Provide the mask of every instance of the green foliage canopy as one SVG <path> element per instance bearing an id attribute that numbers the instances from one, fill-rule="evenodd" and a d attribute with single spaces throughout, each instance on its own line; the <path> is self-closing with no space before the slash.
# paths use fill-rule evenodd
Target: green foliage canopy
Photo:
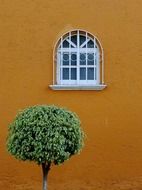
<path id="1" fill-rule="evenodd" d="M 40 105 L 36 105 L 38 106 L 34 106 L 24 109 L 23 111 L 19 112 L 15 119 L 9 126 L 9 132 L 7 140 L 7 147 L 8 151 L 18 159 L 23 160 L 35 161 L 39 164 L 46 163 L 51 163 L 58 164 L 62 163 L 73 155 L 79 152 L 83 145 L 83 140 L 84 134 L 80 126 L 80 120 L 76 114 L 65 109 L 54 106 Z"/>

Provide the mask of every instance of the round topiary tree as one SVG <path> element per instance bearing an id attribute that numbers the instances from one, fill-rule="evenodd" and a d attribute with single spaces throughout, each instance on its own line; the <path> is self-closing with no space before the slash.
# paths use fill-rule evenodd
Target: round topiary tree
<path id="1" fill-rule="evenodd" d="M 54 106 L 38 105 L 27 108 L 20 112 L 18 114 L 14 120 L 9 126 L 9 132 L 7 140 L 7 147 L 8 151 L 18 159 L 24 161 L 26 160 L 33 161 L 42 166 L 43 176 L 43 190 L 47 190 L 47 178 L 50 168 L 51 164 L 53 163 L 57 165 L 62 163 L 73 155 L 79 152 L 83 146 L 83 142 L 84 134 L 80 126 L 80 121 L 77 115 L 74 113 L 65 109 Z"/>

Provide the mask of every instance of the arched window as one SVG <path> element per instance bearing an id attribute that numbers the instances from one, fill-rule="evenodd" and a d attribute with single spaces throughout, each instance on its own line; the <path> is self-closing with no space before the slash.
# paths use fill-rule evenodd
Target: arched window
<path id="1" fill-rule="evenodd" d="M 79 30 L 73 30 L 63 35 L 58 41 L 55 48 L 54 55 L 54 69 L 53 77 L 54 75 L 53 85 L 49 85 L 54 89 L 66 89 L 70 90 L 77 89 L 92 89 L 99 90 L 103 89 L 106 85 L 104 85 L 104 74 L 103 55 L 103 51 L 101 47 L 101 45 L 96 37 L 89 33 L 85 31 Z"/>

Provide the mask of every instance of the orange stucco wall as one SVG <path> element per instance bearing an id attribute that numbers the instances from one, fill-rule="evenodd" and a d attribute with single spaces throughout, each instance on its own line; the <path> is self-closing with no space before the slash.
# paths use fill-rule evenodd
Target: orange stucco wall
<path id="1" fill-rule="evenodd" d="M 71 190 L 140 190 L 142 187 L 142 120 L 141 112 L 142 108 L 142 54 L 141 50 L 142 46 L 141 40 L 142 26 L 142 0 L 73 0 L 69 1 L 63 0 L 8 0 L 2 1 L 0 1 L 0 117 L 0 190 L 37 190 L 41 189 L 41 172 L 39 167 L 33 163 L 20 162 L 8 154 L 5 148 L 7 132 L 7 127 L 14 117 L 18 110 L 34 104 L 53 104 L 67 108 L 77 113 L 82 121 L 82 125 L 87 135 L 84 151 L 78 156 L 75 156 L 61 166 L 53 166 L 49 178 L 49 183 L 50 189 Z M 58 37 L 68 30 L 78 28 L 89 31 L 98 37 L 101 42 L 104 49 L 105 57 L 105 81 L 108 86 L 105 90 L 99 92 L 95 91 L 53 91 L 49 87 L 52 82 L 52 54 L 54 45 Z"/>

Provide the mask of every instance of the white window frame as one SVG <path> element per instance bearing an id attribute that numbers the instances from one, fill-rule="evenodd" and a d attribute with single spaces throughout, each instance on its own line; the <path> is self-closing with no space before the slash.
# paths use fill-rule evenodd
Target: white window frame
<path id="1" fill-rule="evenodd" d="M 106 86 L 104 83 L 104 59 L 103 50 L 101 44 L 97 38 L 93 35 L 86 31 L 77 29 L 79 30 L 73 30 L 64 34 L 57 42 L 54 49 L 53 60 L 53 85 L 49 86 L 54 90 L 101 90 L 105 88 Z M 76 53 L 77 57 L 77 65 L 73 66 L 71 63 L 67 66 L 63 65 L 63 53 L 68 53 L 70 57 L 72 53 Z M 90 52 L 94 55 L 94 65 L 87 65 L 86 61 L 86 65 L 80 65 L 80 53 L 84 53 L 86 57 Z M 71 68 L 76 68 L 77 72 L 77 79 L 75 80 L 71 80 L 70 78 L 70 74 L 69 75 L 69 79 L 64 80 L 62 77 L 63 77 L 62 72 L 63 72 L 62 68 L 68 68 L 71 73 Z M 92 80 L 88 80 L 87 77 L 87 68 L 94 68 L 94 79 Z M 86 68 L 86 79 L 81 81 L 80 76 L 80 68 Z M 85 48 L 82 47 L 90 41 L 91 40 L 94 44 L 94 48 L 89 48 L 88 49 L 87 44 Z M 75 44 L 71 41 L 71 37 L 74 35 L 72 34 L 77 35 L 77 45 Z M 80 45 L 79 36 L 82 35 L 86 37 L 86 41 L 84 42 Z M 69 42 L 69 47 L 65 48 L 64 46 L 63 48 L 63 43 L 65 40 Z M 87 61 L 87 57 L 86 58 Z"/>

